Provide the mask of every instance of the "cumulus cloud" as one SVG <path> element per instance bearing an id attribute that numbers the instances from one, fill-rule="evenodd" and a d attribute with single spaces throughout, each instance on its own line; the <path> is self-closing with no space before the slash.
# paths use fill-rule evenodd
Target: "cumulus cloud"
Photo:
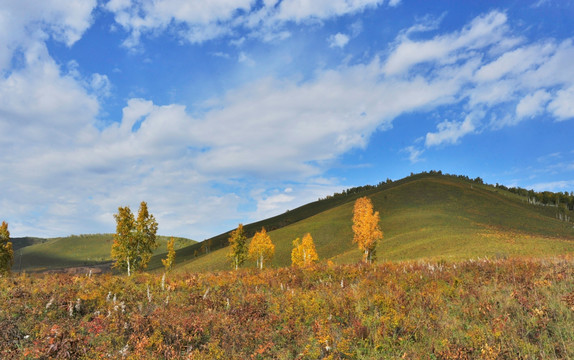
<path id="1" fill-rule="evenodd" d="M 556 93 L 556 97 L 548 105 L 548 109 L 560 120 L 564 120 L 574 118 L 574 85 L 568 88 L 560 90 Z"/>
<path id="2" fill-rule="evenodd" d="M 32 0 L 23 0 L 15 2 L 4 2 L 0 8 L 0 70 L 5 70 L 9 67 L 15 51 L 22 51 L 26 53 L 29 49 L 42 44 L 45 39 L 50 37 L 69 46 L 73 45 L 91 25 L 92 19 L 92 12 L 97 4 L 97 0 L 66 2 L 55 0 L 36 1 Z"/>
<path id="3" fill-rule="evenodd" d="M 437 125 L 437 132 L 426 134 L 425 143 L 425 147 L 437 146 L 444 143 L 449 144 L 454 144 L 458 142 L 460 138 L 470 133 L 472 133 L 476 130 L 477 114 L 470 114 L 461 122 L 451 121 L 445 120 Z"/>
<path id="4" fill-rule="evenodd" d="M 328 40 L 330 48 L 336 47 L 343 48 L 349 42 L 350 38 L 346 35 L 341 33 L 337 33 L 337 34 L 330 36 Z"/>
<path id="5" fill-rule="evenodd" d="M 464 116 L 442 121 L 423 138 L 424 144 L 406 147 L 411 162 L 419 161 L 425 149 L 460 142 L 466 135 L 511 125 L 518 119 L 546 112 L 560 120 L 573 117 L 574 74 L 572 41 L 542 41 L 533 45 L 517 41 L 509 30 L 504 12 L 494 12 L 476 18 L 461 30 L 439 35 L 427 40 L 412 40 L 408 31 L 400 34 L 385 58 L 371 57 L 363 62 L 318 69 L 307 80 L 270 77 L 243 84 L 210 101 L 202 115 L 191 115 L 192 111 L 181 104 L 159 105 L 148 99 L 133 98 L 126 101 L 121 120 L 99 129 L 94 125 L 99 113 L 98 97 L 109 95 L 112 85 L 105 74 L 93 74 L 82 80 L 72 69 L 63 69 L 51 59 L 43 42 L 21 29 L 23 66 L 0 80 L 0 142 L 4 151 L 0 165 L 22 181 L 13 182 L 0 172 L 0 182 L 7 193 L 0 201 L 7 214 L 31 220 L 17 224 L 21 235 L 60 235 L 82 220 L 83 232 L 104 227 L 113 230 L 113 214 L 121 204 L 136 208 L 139 200 L 146 200 L 160 223 L 176 235 L 189 235 L 190 227 L 198 237 L 210 235 L 216 221 L 233 227 L 241 220 L 237 208 L 245 203 L 241 180 L 249 179 L 267 189 L 269 183 L 306 182 L 307 186 L 292 186 L 292 191 L 265 191 L 251 196 L 254 218 L 261 218 L 339 190 L 336 182 L 320 182 L 321 176 L 338 157 L 352 149 L 365 147 L 374 131 L 391 129 L 393 120 L 404 113 L 426 113 L 446 104 L 461 105 Z M 219 1 L 202 10 L 186 1 L 171 0 L 155 1 L 111 0 L 105 5 L 136 43 L 142 34 L 176 24 L 187 24 L 184 33 L 206 39 L 219 31 L 228 32 L 248 18 L 237 15 L 238 8 L 253 16 L 254 1 Z M 268 0 L 260 4 L 266 11 L 254 28 L 265 22 L 318 20 L 379 5 L 382 1 L 328 1 L 306 2 L 308 7 L 288 9 L 298 2 Z M 55 30 L 49 25 L 42 25 L 68 45 L 87 25 L 80 21 Z M 215 28 L 210 34 L 194 31 L 196 23 Z M 495 124 L 484 122 L 484 118 L 502 119 Z M 225 195 L 217 186 L 235 189 Z M 248 61 L 248 54 L 240 53 L 238 60 Z M 85 12 L 83 19 L 89 24 L 91 12 Z M 418 72 L 419 64 L 434 65 Z M 504 105 L 511 109 L 510 113 L 498 109 Z M 13 45 L 0 42 L 6 49 Z M 518 62 L 522 55 L 529 61 Z"/>
<path id="6" fill-rule="evenodd" d="M 507 22 L 507 14 L 495 11 L 477 17 L 459 31 L 436 35 L 426 40 L 411 40 L 412 34 L 437 29 L 437 23 L 424 18 L 398 36 L 387 58 L 383 61 L 382 70 L 388 79 L 442 79 L 453 86 L 452 98 L 443 101 L 464 106 L 466 117 L 461 119 L 453 119 L 439 123 L 435 132 L 429 132 L 425 139 L 425 147 L 458 143 L 465 135 L 489 130 L 494 131 L 506 126 L 512 126 L 527 118 L 537 115 L 549 114 L 557 120 L 564 120 L 574 117 L 572 108 L 574 83 L 574 67 L 570 59 L 574 58 L 573 39 L 566 39 L 559 43 L 551 38 L 528 44 L 526 39 L 515 37 Z M 411 162 L 417 161 L 420 149 L 413 145 L 405 149 L 413 155 Z M 476 114 L 482 114 L 480 118 L 491 118 L 489 122 L 480 121 Z"/>

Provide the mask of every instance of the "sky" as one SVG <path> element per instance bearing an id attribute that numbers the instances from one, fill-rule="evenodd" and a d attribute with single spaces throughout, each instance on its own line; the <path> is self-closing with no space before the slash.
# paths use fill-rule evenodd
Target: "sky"
<path id="1" fill-rule="evenodd" d="M 7 221 L 12 236 L 52 237 L 91 233 L 113 233 L 118 206 L 130 206 L 134 214 L 143 200 L 159 222 L 159 233 L 202 240 L 244 224 L 272 216 L 350 187 L 370 184 L 431 170 L 482 178 L 487 182 L 538 190 L 574 191 L 574 0 L 421 1 L 417 0 L 0 0 L 0 220 Z"/>

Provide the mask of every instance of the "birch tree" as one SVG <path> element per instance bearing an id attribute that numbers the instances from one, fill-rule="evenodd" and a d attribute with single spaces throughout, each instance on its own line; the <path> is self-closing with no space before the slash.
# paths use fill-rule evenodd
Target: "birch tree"
<path id="1" fill-rule="evenodd" d="M 384 237 L 379 225 L 379 211 L 374 212 L 372 203 L 370 199 L 366 197 L 363 197 L 356 200 L 354 207 L 353 224 L 352 228 L 354 233 L 353 242 L 358 244 L 358 246 L 363 252 L 363 262 L 372 263 L 375 259 L 375 253 L 377 242 Z"/>
<path id="2" fill-rule="evenodd" d="M 118 207 L 118 214 L 113 214 L 116 221 L 116 232 L 114 235 L 114 241 L 112 245 L 111 254 L 112 259 L 116 260 L 114 267 L 127 271 L 129 277 L 135 271 L 146 269 L 153 252 L 158 246 L 156 236 L 158 225 L 154 217 L 148 212 L 147 203 L 142 201 L 138 213 L 138 218 L 134 220 L 134 216 L 129 207 Z"/>
<path id="3" fill-rule="evenodd" d="M 298 238 L 293 241 L 293 249 L 291 254 L 292 262 L 292 266 L 300 266 L 305 267 L 310 265 L 320 260 L 316 251 L 314 243 L 310 233 L 308 233 L 304 236 L 302 241 Z"/>
<path id="4" fill-rule="evenodd" d="M 271 241 L 271 239 L 263 227 L 262 230 L 256 233 L 253 238 L 249 246 L 248 253 L 250 258 L 256 261 L 257 267 L 263 270 L 265 262 L 269 261 L 274 255 L 275 247 Z"/>
<path id="5" fill-rule="evenodd" d="M 244 233 L 243 226 L 242 224 L 239 224 L 237 229 L 233 231 L 230 235 L 229 241 L 230 247 L 230 251 L 227 256 L 230 258 L 232 265 L 236 270 L 243 264 L 247 257 L 247 238 Z"/>
<path id="6" fill-rule="evenodd" d="M 165 268 L 165 272 L 167 273 L 172 269 L 173 265 L 175 262 L 175 258 L 176 254 L 174 244 L 175 240 L 172 236 L 169 241 L 167 243 L 167 254 L 166 259 L 162 259 L 161 261 Z"/>

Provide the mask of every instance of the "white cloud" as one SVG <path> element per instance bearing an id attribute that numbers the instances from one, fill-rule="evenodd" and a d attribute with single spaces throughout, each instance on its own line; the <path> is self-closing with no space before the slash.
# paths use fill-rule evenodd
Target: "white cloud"
<path id="1" fill-rule="evenodd" d="M 460 138 L 470 133 L 475 133 L 478 114 L 468 114 L 463 122 L 458 122 L 445 120 L 437 125 L 438 132 L 426 134 L 425 145 L 426 147 L 437 146 L 444 143 L 451 144 L 457 143 Z"/>
<path id="2" fill-rule="evenodd" d="M 243 63 L 251 67 L 255 66 L 255 61 L 244 52 L 240 52 L 239 54 L 238 61 L 239 63 Z"/>
<path id="3" fill-rule="evenodd" d="M 368 8 L 372 8 L 382 4 L 384 0 L 316 0 L 312 1 L 304 0 L 285 0 L 280 3 L 278 15 L 277 13 L 276 18 L 282 20 L 288 20 L 297 22 L 306 21 L 312 19 L 325 19 L 338 16 L 360 12 Z"/>
<path id="4" fill-rule="evenodd" d="M 337 34 L 330 36 L 328 40 L 330 48 L 336 47 L 343 48 L 349 42 L 350 38 L 346 35 L 341 33 L 337 33 Z"/>
<path id="5" fill-rule="evenodd" d="M 409 146 L 402 150 L 409 153 L 409 161 L 412 163 L 416 163 L 424 160 L 420 157 L 424 154 L 424 150 L 418 148 L 414 146 Z"/>
<path id="6" fill-rule="evenodd" d="M 574 181 L 570 180 L 565 180 L 561 181 L 557 181 L 540 183 L 536 183 L 526 187 L 526 188 L 535 190 L 536 191 L 549 191 L 558 192 L 571 189 L 574 185 Z"/>
<path id="7" fill-rule="evenodd" d="M 377 58 L 368 64 L 352 66 L 335 71 L 323 71 L 313 80 L 303 83 L 265 79 L 231 91 L 221 100 L 213 104 L 213 108 L 193 129 L 201 148 L 209 149 L 198 154 L 196 167 L 203 172 L 232 174 L 243 173 L 276 175 L 296 177 L 317 175 L 322 169 L 322 165 L 351 149 L 364 147 L 371 133 L 378 128 L 385 128 L 399 114 L 446 101 L 459 89 L 456 81 L 439 79 L 429 83 L 421 79 L 399 81 L 379 81 L 380 63 Z"/>
<path id="8" fill-rule="evenodd" d="M 30 49 L 40 45 L 46 38 L 50 37 L 69 46 L 73 45 L 82 35 L 91 24 L 92 20 L 92 11 L 97 4 L 97 0 L 76 1 L 72 2 L 53 0 L 36 1 L 32 0 L 4 1 L 0 8 L 0 70 L 6 70 L 9 66 L 15 51 L 22 50 L 25 54 Z"/>
<path id="9" fill-rule="evenodd" d="M 65 71 L 51 59 L 43 42 L 28 35 L 21 49 L 25 65 L 0 80 L 0 167 L 10 169 L 10 175 L 23 180 L 16 183 L 0 172 L 0 183 L 4 189 L 0 204 L 8 216 L 31 219 L 17 224 L 17 235 L 58 235 L 76 230 L 81 221 L 82 232 L 99 231 L 104 227 L 113 231 L 113 214 L 120 205 L 136 206 L 145 199 L 161 224 L 173 234 L 199 237 L 212 235 L 215 221 L 233 228 L 240 220 L 237 208 L 245 204 L 242 181 L 285 188 L 285 181 L 312 183 L 306 186 L 290 186 L 292 191 L 264 192 L 252 196 L 253 219 L 262 218 L 340 190 L 334 182 L 321 183 L 319 178 L 334 160 L 351 149 L 365 147 L 374 131 L 390 129 L 393 120 L 401 114 L 432 111 L 446 104 L 460 105 L 469 114 L 466 118 L 439 122 L 436 131 L 426 134 L 425 143 L 406 147 L 411 162 L 420 161 L 423 151 L 435 146 L 458 143 L 465 135 L 476 133 L 498 125 L 482 123 L 482 118 L 500 118 L 497 124 L 512 125 L 516 120 L 503 112 L 497 117 L 497 106 L 509 102 L 510 113 L 518 118 L 547 111 L 560 119 L 572 116 L 574 73 L 572 41 L 547 41 L 519 47 L 506 26 L 506 14 L 495 12 L 477 18 L 461 30 L 437 36 L 427 41 L 414 41 L 402 34 L 386 59 L 371 58 L 362 63 L 340 66 L 335 69 L 317 69 L 308 80 L 269 77 L 238 86 L 213 101 L 201 116 L 193 117 L 185 106 L 178 104 L 160 106 L 147 99 L 130 99 L 126 103 L 121 120 L 100 130 L 94 125 L 99 112 L 98 96 L 109 94 L 112 85 L 106 75 L 94 74 L 82 79 L 72 66 Z M 254 2 L 218 2 L 222 9 L 211 9 L 202 14 L 186 14 L 185 2 L 111 0 L 106 6 L 136 39 L 145 32 L 164 28 L 173 22 L 214 24 L 233 29 L 229 23 L 240 5 L 252 10 Z M 290 21 L 321 19 L 342 12 L 361 11 L 382 2 L 348 1 L 339 9 L 340 1 L 324 2 L 319 1 L 289 17 Z M 296 3 L 267 1 L 266 21 L 275 21 L 284 4 Z M 419 73 L 414 65 L 433 62 L 433 67 Z M 493 60 L 489 50 L 495 47 L 502 52 Z M 242 52 L 237 60 L 249 61 L 249 54 Z M 226 195 L 217 186 L 236 189 Z M 528 56 L 528 61 L 518 63 L 519 55 Z M 182 13 L 176 18 L 171 12 L 181 8 Z M 160 4 L 164 10 L 153 13 Z M 74 30 L 66 39 L 74 39 Z"/>
<path id="10" fill-rule="evenodd" d="M 527 117 L 531 117 L 541 113 L 544 109 L 545 104 L 550 100 L 551 96 L 549 93 L 544 90 L 539 90 L 532 94 L 527 95 L 522 99 L 520 101 L 516 107 L 516 116 L 519 118 Z"/>
<path id="11" fill-rule="evenodd" d="M 556 97 L 548 104 L 548 110 L 552 112 L 559 120 L 564 120 L 574 118 L 574 84 L 567 89 L 560 90 L 556 93 Z"/>
<path id="12" fill-rule="evenodd" d="M 432 62 L 437 62 L 446 63 L 455 61 L 458 56 L 465 56 L 470 50 L 487 47 L 500 41 L 506 30 L 506 24 L 507 18 L 505 14 L 500 12 L 495 11 L 483 16 L 478 17 L 462 30 L 448 35 L 437 36 L 430 40 L 418 41 L 410 40 L 407 36 L 401 37 L 386 62 L 384 68 L 385 73 L 389 75 L 395 75 L 403 73 L 407 71 L 413 66 L 421 63 Z M 459 52 L 464 49 L 464 54 Z"/>
<path id="13" fill-rule="evenodd" d="M 101 97 L 109 97 L 111 94 L 112 85 L 107 75 L 103 75 L 98 73 L 94 73 L 91 77 L 89 86 L 95 94 Z"/>
<path id="14" fill-rule="evenodd" d="M 272 41 L 284 39 L 290 36 L 290 32 L 282 30 L 282 26 L 287 22 L 319 21 L 347 14 L 353 14 L 381 5 L 384 0 L 284 0 L 280 2 L 274 0 L 264 1 L 262 4 L 253 0 L 217 0 L 206 2 L 192 2 L 185 0 L 109 0 L 104 7 L 114 14 L 115 21 L 129 33 L 129 37 L 124 41 L 124 45 L 130 48 L 139 47 L 141 35 L 153 34 L 175 26 L 180 37 L 192 43 L 198 43 L 225 36 L 232 36 L 241 26 L 252 30 L 251 35 L 266 41 Z M 396 5 L 398 1 L 391 1 L 391 5 Z"/>
<path id="15" fill-rule="evenodd" d="M 528 45 L 505 53 L 495 60 L 481 67 L 476 73 L 475 78 L 478 82 L 493 81 L 498 80 L 506 75 L 515 75 L 536 67 L 548 60 L 548 56 L 556 50 L 556 46 L 552 43 L 544 43 L 540 44 Z"/>

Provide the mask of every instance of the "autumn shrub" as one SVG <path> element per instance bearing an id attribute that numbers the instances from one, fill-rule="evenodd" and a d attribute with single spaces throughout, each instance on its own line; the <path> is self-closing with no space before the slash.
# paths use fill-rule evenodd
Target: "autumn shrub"
<path id="1" fill-rule="evenodd" d="M 21 275 L 0 278 L 0 358 L 91 359 L 100 358 L 151 359 L 332 359 L 417 358 L 460 359 L 572 358 L 574 354 L 574 260 L 570 257 L 542 259 L 477 259 L 451 263 L 421 261 L 372 265 L 363 264 L 339 266 L 319 264 L 311 268 L 247 269 L 200 274 L 173 274 L 161 287 L 161 275 L 140 273 L 132 276 L 43 274 Z"/>

